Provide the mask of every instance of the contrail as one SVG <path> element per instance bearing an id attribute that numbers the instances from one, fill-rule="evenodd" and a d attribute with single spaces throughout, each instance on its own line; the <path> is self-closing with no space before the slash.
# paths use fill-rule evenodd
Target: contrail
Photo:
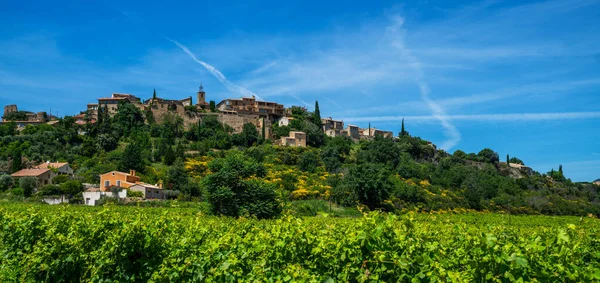
<path id="1" fill-rule="evenodd" d="M 225 86 L 231 91 L 240 93 L 243 96 L 253 96 L 259 100 L 263 100 L 260 96 L 253 92 L 247 89 L 235 84 L 230 81 L 217 69 L 211 65 L 205 62 L 200 60 L 184 45 L 176 41 L 166 37 L 163 37 L 167 40 L 171 42 L 180 48 L 196 62 L 201 65 L 206 69 Z"/>
<path id="2" fill-rule="evenodd" d="M 425 102 L 432 112 L 432 116 L 439 121 L 444 129 L 447 139 L 440 147 L 446 150 L 448 150 L 455 146 L 461 139 L 461 135 L 457 128 L 451 123 L 443 108 L 429 97 L 430 90 L 424 78 L 424 77 L 420 62 L 416 58 L 405 45 L 402 39 L 402 27 L 404 23 L 404 18 L 398 16 L 393 19 L 395 23 L 391 26 L 387 27 L 387 30 L 393 35 L 399 31 L 401 32 L 400 36 L 394 37 L 392 44 L 393 46 L 398 48 L 401 54 L 415 72 L 416 76 L 415 80 L 419 88 L 422 100 Z"/>

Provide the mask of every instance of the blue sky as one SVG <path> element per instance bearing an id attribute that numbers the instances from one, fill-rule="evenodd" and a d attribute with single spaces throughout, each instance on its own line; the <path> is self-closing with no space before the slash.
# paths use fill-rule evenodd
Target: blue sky
<path id="1" fill-rule="evenodd" d="M 131 93 L 147 100 L 155 87 L 160 97 L 175 99 L 193 96 L 202 80 L 209 99 L 217 100 L 251 94 L 287 105 L 307 105 L 310 109 L 318 99 L 322 115 L 342 119 L 347 123 L 399 131 L 402 116 L 410 133 L 432 141 L 451 152 L 457 149 L 475 153 L 487 146 L 504 155 L 517 156 L 538 171 L 544 172 L 563 164 L 566 175 L 576 181 L 592 181 L 600 176 L 600 0 L 500 1 L 204 1 L 37 1 L 4 1 L 0 14 L 0 105 L 17 103 L 22 110 L 58 112 L 59 116 L 77 114 L 98 97 L 107 97 L 113 92 Z"/>

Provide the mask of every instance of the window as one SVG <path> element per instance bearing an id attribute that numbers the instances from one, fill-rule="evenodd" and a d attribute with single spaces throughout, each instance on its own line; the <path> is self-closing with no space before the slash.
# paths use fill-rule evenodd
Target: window
<path id="1" fill-rule="evenodd" d="M 106 180 L 105 182 L 104 180 L 104 187 L 109 187 L 110 185 L 110 181 Z"/>
<path id="2" fill-rule="evenodd" d="M 116 181 L 116 186 L 119 187 L 121 186 L 121 181 L 119 180 Z"/>
<path id="3" fill-rule="evenodd" d="M 88 205 L 90 204 L 90 198 L 86 198 L 85 202 L 87 206 Z"/>
<path id="4" fill-rule="evenodd" d="M 44 180 L 44 185 L 47 185 L 48 184 L 48 180 Z"/>

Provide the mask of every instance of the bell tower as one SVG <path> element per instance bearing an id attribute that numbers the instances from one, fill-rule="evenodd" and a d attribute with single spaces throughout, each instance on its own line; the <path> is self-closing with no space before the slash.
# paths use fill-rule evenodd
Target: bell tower
<path id="1" fill-rule="evenodd" d="M 202 82 L 197 93 L 197 105 L 202 105 L 206 104 L 206 98 L 205 96 L 206 94 L 203 87 Z"/>

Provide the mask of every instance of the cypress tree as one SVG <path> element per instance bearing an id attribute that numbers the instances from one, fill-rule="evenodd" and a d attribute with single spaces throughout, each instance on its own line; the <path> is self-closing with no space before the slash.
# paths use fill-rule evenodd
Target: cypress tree
<path id="1" fill-rule="evenodd" d="M 401 129 L 400 136 L 407 136 L 408 134 L 409 133 L 405 130 L 404 117 L 402 120 L 402 124 Z"/>
<path id="2" fill-rule="evenodd" d="M 156 96 L 156 91 L 154 88 L 153 95 L 153 99 L 154 101 L 157 97 Z"/>
<path id="3" fill-rule="evenodd" d="M 507 165 L 510 165 L 510 159 L 508 154 L 507 153 L 506 161 Z"/>
<path id="4" fill-rule="evenodd" d="M 11 172 L 14 173 L 22 169 L 22 154 L 20 149 L 18 149 L 13 152 L 12 157 L 11 168 Z"/>
<path id="5" fill-rule="evenodd" d="M 559 171 L 560 175 L 563 175 L 563 169 L 562 165 L 559 165 Z"/>
<path id="6" fill-rule="evenodd" d="M 262 121 L 262 140 L 264 141 L 266 138 L 266 130 L 265 119 L 263 116 Z"/>
<path id="7" fill-rule="evenodd" d="M 320 128 L 322 132 L 323 129 L 321 119 L 320 111 L 318 101 L 316 101 L 315 104 L 315 108 L 313 116 L 313 123 Z"/>

